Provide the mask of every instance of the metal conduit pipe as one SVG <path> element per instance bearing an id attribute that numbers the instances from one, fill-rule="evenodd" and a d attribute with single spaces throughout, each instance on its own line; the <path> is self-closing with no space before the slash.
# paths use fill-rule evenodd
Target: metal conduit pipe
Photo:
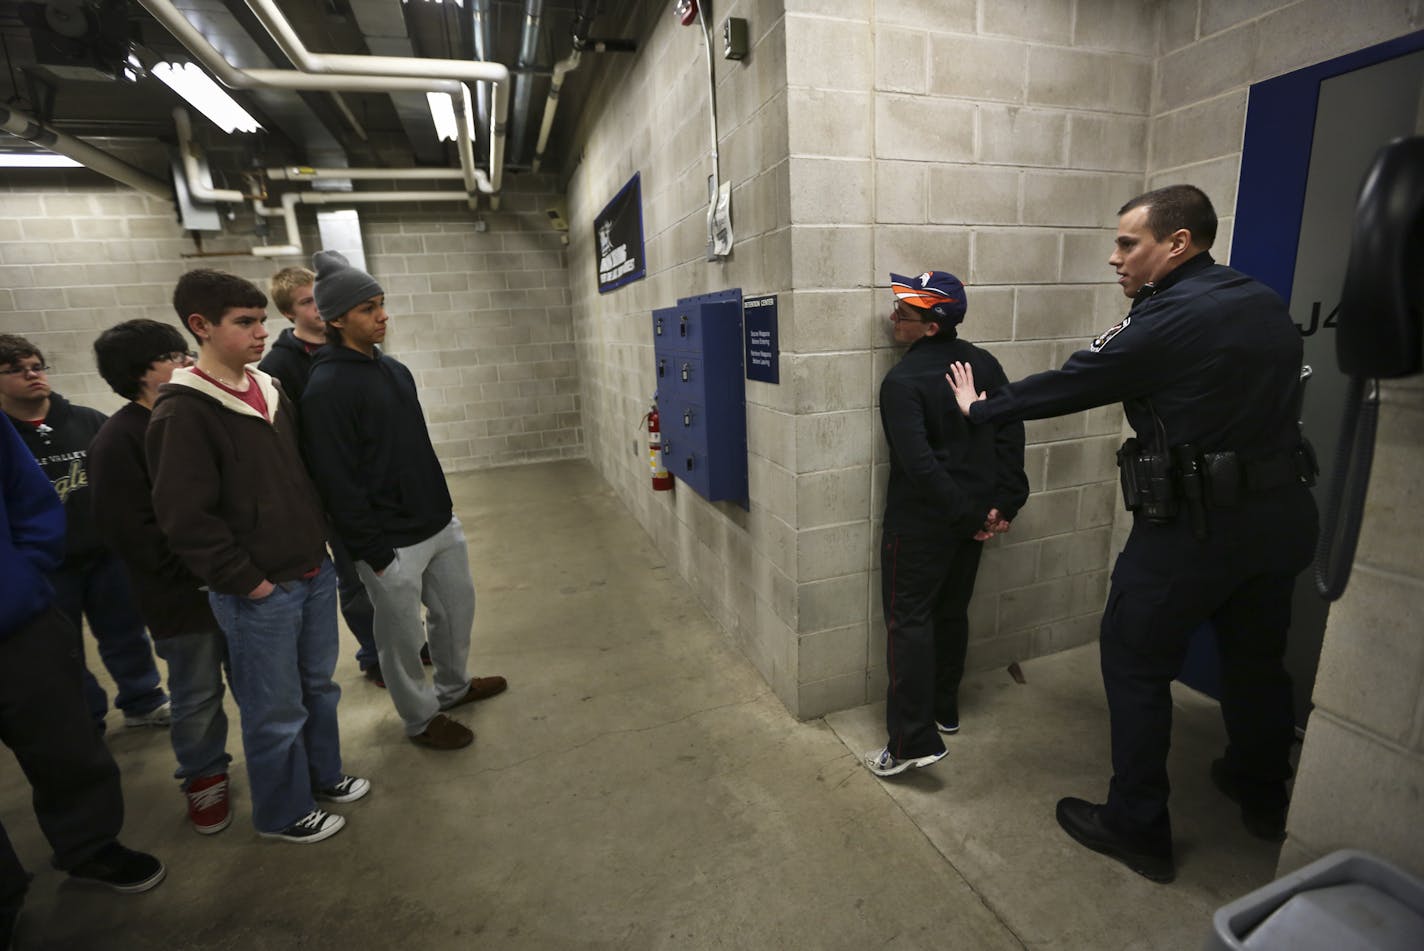
<path id="1" fill-rule="evenodd" d="M 470 6 L 471 28 L 475 61 L 488 61 L 491 44 L 490 0 L 472 0 Z M 480 82 L 476 86 L 478 119 L 482 127 L 488 127 L 490 120 L 490 90 L 487 82 Z"/>
<path id="2" fill-rule="evenodd" d="M 556 64 L 553 70 L 551 85 L 546 101 L 539 134 L 530 171 L 537 173 L 540 167 L 558 105 L 559 94 L 566 74 L 578 68 L 582 52 L 586 46 L 597 0 L 585 0 L 571 29 L 573 49 L 570 55 Z"/>
<path id="3" fill-rule="evenodd" d="M 248 5 L 283 51 L 302 72 L 320 74 L 343 73 L 377 77 L 430 77 L 467 83 L 485 81 L 493 84 L 493 115 L 490 121 L 490 153 L 488 177 L 480 175 L 479 190 L 490 195 L 498 192 L 502 182 L 510 71 L 500 63 L 428 58 L 314 53 L 306 48 L 273 0 L 247 0 Z M 473 104 L 466 84 L 462 95 L 454 94 L 455 107 L 462 129 L 461 150 L 473 149 L 465 143 L 463 132 L 468 132 Z M 141 0 L 146 7 L 152 3 L 167 3 L 169 0 Z"/>
<path id="4" fill-rule="evenodd" d="M 181 107 L 175 107 L 172 113 L 177 134 L 178 146 L 187 187 L 191 195 L 198 200 L 213 202 L 244 202 L 249 196 L 237 190 L 214 188 L 209 181 L 205 181 L 198 163 L 198 149 L 192 138 L 191 121 L 187 110 Z"/>
<path id="5" fill-rule="evenodd" d="M 280 207 L 264 207 L 257 199 L 252 202 L 254 212 L 265 217 L 282 216 L 289 244 L 255 247 L 251 253 L 258 256 L 304 255 L 295 212 L 296 204 L 336 204 L 382 202 L 461 201 L 469 197 L 461 191 L 442 191 L 391 191 L 335 192 L 320 191 L 288 192 L 282 196 Z M 334 172 L 347 170 L 329 170 Z"/>
<path id="6" fill-rule="evenodd" d="M 519 53 L 517 64 L 521 71 L 514 77 L 514 93 L 513 146 L 516 160 L 520 159 L 523 154 L 530 114 L 533 80 L 531 75 L 524 71 L 533 67 L 537 61 L 539 32 L 542 20 L 543 0 L 526 0 Z"/>
<path id="7" fill-rule="evenodd" d="M 383 168 L 320 168 L 300 166 L 265 168 L 265 175 L 271 180 L 286 181 L 305 181 L 319 179 L 378 180 L 434 180 L 457 179 L 462 176 L 461 170 L 445 168 L 436 169 L 416 168 L 387 169 Z"/>
<path id="8" fill-rule="evenodd" d="M 142 5 L 179 40 L 200 63 L 212 72 L 219 81 L 230 88 L 263 88 L 308 91 L 331 91 L 336 90 L 371 93 L 408 92 L 442 92 L 452 96 L 458 113 L 463 106 L 468 114 L 468 89 L 460 81 L 444 78 L 390 77 L 368 74 L 338 73 L 314 75 L 298 71 L 270 69 L 239 69 L 228 62 L 169 0 L 138 0 Z M 473 166 L 473 146 L 468 144 L 469 123 L 461 123 L 461 161 L 469 192 L 484 191 L 488 179 Z M 369 57 L 350 57 L 359 61 Z"/>
<path id="9" fill-rule="evenodd" d="M 5 105 L 0 105 L 0 128 L 9 133 L 79 162 L 90 169 L 137 190 L 170 202 L 174 201 L 172 191 L 168 184 L 106 152 L 78 139 L 44 125 L 31 116 Z"/>

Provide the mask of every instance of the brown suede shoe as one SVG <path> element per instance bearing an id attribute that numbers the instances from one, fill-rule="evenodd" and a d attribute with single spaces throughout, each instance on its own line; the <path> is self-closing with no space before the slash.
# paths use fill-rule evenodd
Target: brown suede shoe
<path id="1" fill-rule="evenodd" d="M 410 740 L 417 745 L 436 750 L 456 750 L 470 745 L 474 739 L 473 732 L 459 723 L 441 714 L 433 719 L 422 733 L 410 736 Z"/>
<path id="2" fill-rule="evenodd" d="M 442 709 L 449 710 L 459 706 L 492 697 L 504 691 L 507 687 L 506 679 L 501 676 L 492 676 L 488 677 L 477 677 L 472 679 L 465 694 L 453 701 L 443 706 Z"/>

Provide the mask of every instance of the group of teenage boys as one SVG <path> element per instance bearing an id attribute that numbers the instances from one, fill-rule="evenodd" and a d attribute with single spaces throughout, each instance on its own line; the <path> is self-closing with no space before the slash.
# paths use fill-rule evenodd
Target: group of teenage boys
<path id="1" fill-rule="evenodd" d="M 86 617 L 119 689 L 118 705 L 130 726 L 168 725 L 190 821 L 198 833 L 215 834 L 231 825 L 224 676 L 238 706 L 255 830 L 263 837 L 295 843 L 316 843 L 340 831 L 346 820 L 318 803 L 350 803 L 368 794 L 372 783 L 343 769 L 337 714 L 337 591 L 367 680 L 387 688 L 410 740 L 432 750 L 470 746 L 474 733 L 446 713 L 505 690 L 505 678 L 466 676 L 475 600 L 464 537 L 407 368 L 381 351 L 387 319 L 381 285 L 337 252 L 318 252 L 315 271 L 285 268 L 272 279 L 272 299 L 292 323 L 265 359 L 267 295 L 241 276 L 202 268 L 182 275 L 172 296 L 176 315 L 198 346 L 195 354 L 173 325 L 141 318 L 104 330 L 93 346 L 100 375 L 128 404 L 108 418 L 52 393 L 42 352 L 23 338 L 0 334 L 0 400 L 14 425 L 4 424 L 0 559 L 32 596 L 0 616 L 0 677 L 22 672 L 30 686 L 0 690 L 0 730 L 33 784 L 36 813 L 61 870 L 126 892 L 145 891 L 163 880 L 162 863 L 115 842 L 123 816 L 118 771 L 101 737 L 106 698 L 84 668 L 79 628 Z M 0 828 L 0 948 L 7 944 L 28 880 Z M 161 690 L 145 627 L 168 668 L 168 694 Z"/>

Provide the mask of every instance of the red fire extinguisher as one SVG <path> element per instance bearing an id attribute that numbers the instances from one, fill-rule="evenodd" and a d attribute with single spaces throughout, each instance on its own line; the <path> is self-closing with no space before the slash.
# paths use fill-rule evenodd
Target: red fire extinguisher
<path id="1" fill-rule="evenodd" d="M 662 442 L 659 411 L 655 399 L 645 417 L 649 436 L 649 446 L 648 455 L 651 472 L 652 486 L 655 491 L 665 491 L 674 489 L 674 480 L 663 462 Z"/>

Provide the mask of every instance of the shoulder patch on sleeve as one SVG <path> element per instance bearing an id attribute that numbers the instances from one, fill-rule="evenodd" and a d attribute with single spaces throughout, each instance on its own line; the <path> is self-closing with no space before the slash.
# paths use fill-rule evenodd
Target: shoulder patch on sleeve
<path id="1" fill-rule="evenodd" d="M 1101 351 L 1116 335 L 1129 326 L 1131 319 L 1131 315 L 1129 314 L 1116 324 L 1111 327 L 1093 340 L 1090 346 L 1090 351 L 1096 353 Z"/>

